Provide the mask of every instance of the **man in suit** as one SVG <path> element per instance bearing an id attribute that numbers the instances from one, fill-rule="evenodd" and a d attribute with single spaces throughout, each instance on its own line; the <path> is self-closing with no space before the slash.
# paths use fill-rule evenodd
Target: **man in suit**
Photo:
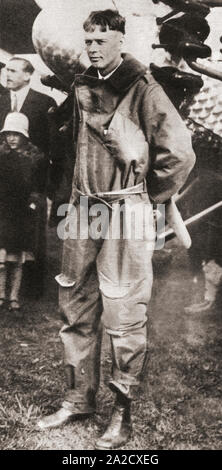
<path id="1" fill-rule="evenodd" d="M 6 115 L 11 111 L 16 111 L 25 114 L 29 120 L 29 129 L 31 142 L 38 147 L 44 152 L 45 156 L 49 157 L 51 151 L 50 147 L 51 141 L 51 133 L 48 113 L 49 107 L 55 107 L 56 105 L 55 101 L 50 97 L 34 90 L 30 87 L 30 82 L 34 69 L 31 63 L 25 59 L 18 57 L 12 57 L 6 66 L 6 85 L 9 92 L 0 98 L 0 125 L 2 128 Z"/>

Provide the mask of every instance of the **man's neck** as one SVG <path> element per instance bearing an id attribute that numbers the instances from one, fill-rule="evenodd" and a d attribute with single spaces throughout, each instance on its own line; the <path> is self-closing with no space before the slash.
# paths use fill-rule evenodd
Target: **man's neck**
<path id="1" fill-rule="evenodd" d="M 120 60 L 117 66 L 116 66 L 112 69 L 113 70 L 105 74 L 101 72 L 98 70 L 98 78 L 100 79 L 107 80 L 119 67 L 123 61 L 123 58 L 120 58 Z"/>

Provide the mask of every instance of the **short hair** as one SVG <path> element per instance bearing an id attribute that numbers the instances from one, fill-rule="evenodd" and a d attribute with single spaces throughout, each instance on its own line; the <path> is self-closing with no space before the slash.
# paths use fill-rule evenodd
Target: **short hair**
<path id="1" fill-rule="evenodd" d="M 107 26 L 110 30 L 118 31 L 124 34 L 125 34 L 125 23 L 126 21 L 124 17 L 120 15 L 118 11 L 110 9 L 105 9 L 107 10 L 100 10 L 91 12 L 89 16 L 86 20 L 83 25 L 84 30 L 87 32 L 92 32 L 94 31 L 96 26 L 100 26 L 102 32 L 105 32 L 107 30 Z"/>
<path id="2" fill-rule="evenodd" d="M 24 71 L 29 73 L 31 76 L 34 72 L 34 70 L 35 70 L 30 61 L 28 61 L 28 60 L 21 57 L 14 56 L 10 58 L 9 62 L 14 61 L 12 60 L 21 61 L 23 64 L 23 69 Z"/>

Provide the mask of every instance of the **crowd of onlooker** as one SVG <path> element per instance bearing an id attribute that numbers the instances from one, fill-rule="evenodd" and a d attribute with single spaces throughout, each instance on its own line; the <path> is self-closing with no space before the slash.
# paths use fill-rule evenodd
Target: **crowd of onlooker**
<path id="1" fill-rule="evenodd" d="M 8 62 L 5 68 L 6 80 L 6 88 L 1 85 L 0 94 L 0 219 L 0 307 L 7 306 L 11 310 L 16 311 L 20 310 L 19 296 L 24 262 L 34 262 L 35 268 L 32 272 L 35 277 L 36 292 L 42 293 L 45 262 L 46 241 L 47 195 L 52 193 L 53 179 L 49 177 L 52 160 L 59 160 L 61 145 L 60 138 L 55 125 L 48 112 L 50 108 L 56 108 L 56 103 L 52 98 L 31 88 L 30 82 L 34 69 L 31 63 L 25 59 L 18 57 L 12 57 Z M 58 175 L 54 175 L 54 181 L 58 179 Z"/>

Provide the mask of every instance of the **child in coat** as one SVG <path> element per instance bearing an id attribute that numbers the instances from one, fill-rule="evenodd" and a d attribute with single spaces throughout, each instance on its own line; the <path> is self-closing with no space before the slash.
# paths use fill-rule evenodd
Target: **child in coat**
<path id="1" fill-rule="evenodd" d="M 9 274 L 10 283 L 9 288 L 9 310 L 16 311 L 20 309 L 19 296 L 22 278 L 22 270 L 24 262 L 28 260 L 34 260 L 35 236 L 35 212 L 42 197 L 41 170 L 41 166 L 44 158 L 42 153 L 36 147 L 32 145 L 29 139 L 29 124 L 28 119 L 23 113 L 13 112 L 7 115 L 1 133 L 3 137 L 3 141 L 0 145 L 0 307 L 4 306 L 6 301 L 6 283 Z"/>

